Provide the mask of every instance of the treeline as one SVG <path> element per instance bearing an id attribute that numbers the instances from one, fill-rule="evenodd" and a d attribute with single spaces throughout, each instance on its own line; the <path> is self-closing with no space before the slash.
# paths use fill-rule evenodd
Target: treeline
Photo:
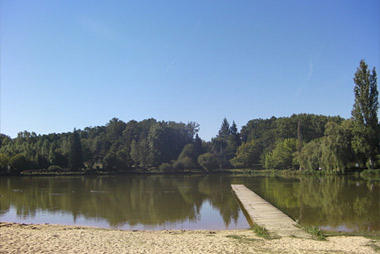
<path id="1" fill-rule="evenodd" d="M 354 89 L 355 99 L 351 119 L 309 114 L 300 114 L 289 117 L 250 120 L 239 132 L 235 123 L 230 124 L 225 118 L 216 136 L 209 142 L 202 141 L 198 135 L 199 125 L 193 121 L 187 124 L 149 119 L 138 122 L 133 120 L 126 123 L 114 117 L 106 126 L 90 127 L 69 133 L 41 135 L 24 131 L 13 139 L 0 133 L 0 172 L 16 174 L 26 170 L 69 171 L 123 171 L 139 169 L 147 170 L 156 169 L 166 172 L 200 169 L 208 171 L 217 169 L 238 168 L 255 168 L 305 170 L 322 170 L 341 173 L 353 169 L 375 168 L 379 166 L 379 136 L 377 79 L 375 69 L 371 72 L 362 60 L 354 78 L 355 85 Z"/>
<path id="2" fill-rule="evenodd" d="M 202 169 L 206 170 L 223 169 L 234 167 L 245 167 L 249 168 L 267 166 L 264 161 L 281 142 L 295 142 L 302 123 L 302 132 L 304 143 L 322 137 L 325 132 L 325 125 L 329 122 L 341 123 L 343 119 L 339 117 L 330 117 L 302 114 L 284 118 L 258 119 L 249 121 L 239 134 L 237 127 L 234 122 L 230 125 L 226 118 L 222 121 L 222 125 L 217 135 L 209 142 L 202 141 L 198 135 L 199 125 L 193 122 L 187 124 L 171 122 L 159 122 L 154 119 L 149 119 L 138 122 L 133 120 L 126 123 L 116 118 L 109 121 L 105 126 L 89 127 L 82 130 L 75 130 L 70 133 L 39 135 L 25 131 L 18 134 L 16 138 L 12 139 L 4 135 L 0 135 L 0 168 L 3 173 L 19 173 L 25 170 L 48 170 L 52 171 L 67 170 L 71 171 L 90 170 L 113 171 L 141 169 L 159 169 L 166 172 L 171 171 L 182 171 L 188 169 Z M 289 168 L 287 164 L 283 163 L 281 168 Z"/>
<path id="3" fill-rule="evenodd" d="M 139 168 L 148 169 L 160 166 L 163 162 L 171 162 L 177 159 L 185 146 L 191 144 L 201 152 L 202 142 L 197 134 L 199 127 L 194 121 L 187 124 L 171 122 L 159 122 L 154 119 L 149 119 L 138 122 L 133 120 L 127 123 L 115 118 L 104 126 L 90 127 L 80 130 L 75 130 L 70 133 L 39 135 L 25 131 L 18 134 L 16 138 L 12 139 L 4 135 L 0 135 L 0 168 L 3 173 L 12 173 L 16 174 L 26 170 L 42 170 L 55 171 L 64 170 L 73 171 L 90 170 L 113 171 L 127 170 Z"/>

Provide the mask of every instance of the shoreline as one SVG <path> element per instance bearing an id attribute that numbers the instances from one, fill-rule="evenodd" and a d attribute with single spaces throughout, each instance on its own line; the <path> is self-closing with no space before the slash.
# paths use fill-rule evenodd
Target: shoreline
<path id="1" fill-rule="evenodd" d="M 199 169 L 191 169 L 179 171 L 164 172 L 157 169 L 149 170 L 138 169 L 118 171 L 98 171 L 94 170 L 68 171 L 58 171 L 36 170 L 30 170 L 24 171 L 19 174 L 9 174 L 1 173 L 0 177 L 19 176 L 61 176 L 96 176 L 119 175 L 203 175 L 224 174 L 228 175 L 263 176 L 280 176 L 284 177 L 303 176 L 347 176 L 354 175 L 363 179 L 380 180 L 380 169 L 348 171 L 344 173 L 339 173 L 326 171 L 296 170 L 261 169 L 254 169 L 244 168 L 242 169 L 233 168 L 229 169 L 219 169 L 211 171 L 206 171 Z"/>
<path id="2" fill-rule="evenodd" d="M 238 230 L 169 230 L 159 231 L 137 230 L 129 231 L 80 226 L 70 226 L 46 224 L 25 224 L 0 222 L 0 253 L 39 253 L 43 252 L 54 253 L 332 253 L 377 253 L 380 249 L 380 240 L 374 240 L 359 236 L 331 236 L 324 241 L 291 237 L 284 237 L 267 240 L 258 236 L 251 230 L 246 229 Z"/>

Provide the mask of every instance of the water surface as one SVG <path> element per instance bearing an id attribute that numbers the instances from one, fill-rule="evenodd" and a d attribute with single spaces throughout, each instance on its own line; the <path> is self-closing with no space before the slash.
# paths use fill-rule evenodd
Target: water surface
<path id="1" fill-rule="evenodd" d="M 72 225 L 83 225 L 109 228 L 128 229 L 147 229 L 151 230 L 172 229 L 243 229 L 249 226 L 231 191 L 230 184 L 244 184 L 269 201 L 302 225 L 311 225 L 337 231 L 367 232 L 380 231 L 380 181 L 370 181 L 352 177 L 295 177 L 291 178 L 248 176 L 221 175 L 196 175 L 188 176 L 149 175 L 91 176 L 59 177 L 0 177 L 0 221 L 28 223 L 48 223 Z"/>
<path id="2" fill-rule="evenodd" d="M 121 175 L 119 176 L 86 176 L 64 177 L 20 177 L 0 178 L 0 220 L 13 222 L 34 223 L 74 224 L 109 228 L 128 229 L 147 229 L 151 230 L 172 229 L 235 229 L 250 228 L 247 222 L 230 190 L 231 178 L 227 176 L 193 176 Z"/>

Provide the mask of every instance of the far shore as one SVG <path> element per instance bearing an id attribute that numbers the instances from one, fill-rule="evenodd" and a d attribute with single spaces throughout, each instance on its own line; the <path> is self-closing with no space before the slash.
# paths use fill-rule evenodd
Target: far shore
<path id="1" fill-rule="evenodd" d="M 203 230 L 191 231 L 185 230 L 147 231 L 127 231 L 76 226 L 23 224 L 0 222 L 0 253 L 151 253 L 259 253 L 377 253 L 380 249 L 380 240 L 369 239 L 362 236 L 332 236 L 323 241 L 290 237 L 275 238 L 270 240 L 259 237 L 251 230 L 223 230 L 217 231 Z"/>
<path id="2" fill-rule="evenodd" d="M 41 170 L 30 170 L 24 171 L 17 175 L 13 174 L 0 174 L 0 176 L 82 176 L 93 175 L 93 176 L 116 175 L 126 174 L 157 175 L 192 175 L 223 174 L 243 175 L 250 176 L 308 176 L 341 175 L 354 175 L 365 179 L 376 180 L 380 180 L 380 169 L 368 170 L 363 170 L 349 171 L 343 174 L 341 173 L 325 171 L 299 170 L 287 170 L 265 169 L 242 169 L 233 168 L 229 169 L 219 169 L 211 171 L 206 171 L 199 169 L 191 169 L 180 171 L 175 171 L 165 172 L 158 169 L 137 169 L 113 171 L 91 170 L 70 171 L 66 170 L 55 171 Z"/>

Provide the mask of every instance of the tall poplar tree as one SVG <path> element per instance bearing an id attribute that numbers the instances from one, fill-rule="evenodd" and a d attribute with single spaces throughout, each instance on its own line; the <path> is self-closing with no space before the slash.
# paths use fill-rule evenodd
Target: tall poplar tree
<path id="1" fill-rule="evenodd" d="M 368 167 L 373 168 L 374 166 L 374 159 L 378 152 L 379 140 L 379 130 L 378 115 L 377 115 L 379 106 L 377 84 L 377 77 L 375 69 L 373 67 L 372 74 L 364 60 L 361 60 L 360 65 L 357 70 L 354 77 L 355 86 L 354 88 L 355 100 L 352 112 L 352 119 L 354 120 L 355 124 L 354 136 L 352 145 L 355 152 L 362 155 L 362 156 L 368 163 Z"/>

